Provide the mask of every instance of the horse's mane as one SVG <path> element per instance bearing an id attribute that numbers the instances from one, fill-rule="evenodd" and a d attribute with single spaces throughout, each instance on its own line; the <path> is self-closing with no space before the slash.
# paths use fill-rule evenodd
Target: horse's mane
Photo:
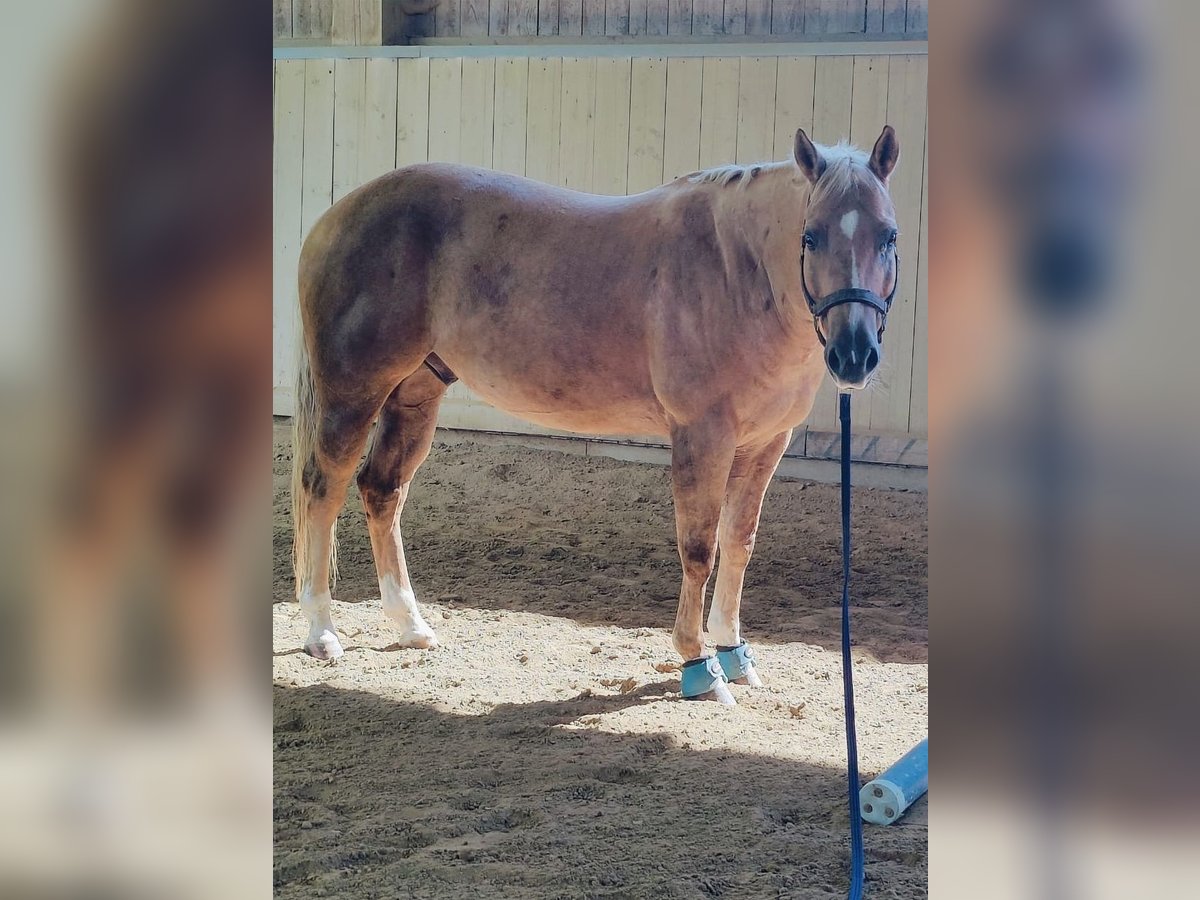
<path id="1" fill-rule="evenodd" d="M 684 177 L 691 183 L 699 184 L 704 183 L 712 183 L 722 186 L 733 184 L 739 184 L 744 185 L 767 170 L 781 168 L 788 163 L 770 162 L 764 162 L 750 165 L 727 164 L 691 173 Z"/>
<path id="2" fill-rule="evenodd" d="M 814 186 L 811 194 L 813 201 L 846 195 L 864 175 L 869 175 L 869 155 L 844 140 L 833 146 L 816 145 L 826 162 L 826 170 Z M 749 165 L 723 165 L 695 172 L 685 176 L 688 181 L 695 184 L 710 183 L 722 186 L 733 184 L 744 186 L 764 172 L 788 167 L 792 165 L 791 161 L 758 163 Z"/>

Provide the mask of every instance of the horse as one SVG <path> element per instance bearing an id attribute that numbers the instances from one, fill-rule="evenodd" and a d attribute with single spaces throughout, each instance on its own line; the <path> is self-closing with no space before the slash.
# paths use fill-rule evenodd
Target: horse
<path id="1" fill-rule="evenodd" d="M 879 369 L 884 321 L 898 282 L 897 224 L 887 184 L 900 156 L 897 135 L 886 125 L 869 154 L 850 145 L 820 146 L 798 129 L 790 160 L 698 171 L 634 196 L 614 197 L 577 192 L 498 172 L 451 164 L 417 164 L 388 173 L 347 194 L 318 220 L 302 246 L 298 278 L 302 343 L 293 422 L 294 563 L 297 597 L 310 626 L 304 650 L 320 660 L 343 654 L 331 617 L 330 575 L 336 575 L 335 525 L 356 467 L 385 613 L 399 629 L 401 647 L 434 648 L 438 640 L 419 609 L 406 563 L 399 522 L 413 477 L 432 447 L 439 404 L 449 384 L 459 379 L 486 402 L 539 425 L 597 435 L 657 435 L 671 442 L 670 471 L 682 581 L 672 643 L 682 657 L 682 695 L 734 703 L 728 682 L 761 686 L 753 653 L 740 634 L 740 601 L 765 492 L 796 426 L 808 416 L 826 369 L 840 390 L 863 390 Z M 706 631 L 717 653 L 708 653 L 702 620 L 707 585 L 717 573 Z"/>

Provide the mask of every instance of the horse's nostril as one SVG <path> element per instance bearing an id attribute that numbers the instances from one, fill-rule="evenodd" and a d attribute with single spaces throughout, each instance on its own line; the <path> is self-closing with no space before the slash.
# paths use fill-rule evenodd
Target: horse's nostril
<path id="1" fill-rule="evenodd" d="M 835 346 L 831 343 L 827 349 L 826 359 L 829 370 L 836 374 L 840 374 L 841 370 L 841 358 Z"/>
<path id="2" fill-rule="evenodd" d="M 865 358 L 865 372 L 870 373 L 878 366 L 880 359 L 878 349 L 872 346 L 867 351 Z"/>

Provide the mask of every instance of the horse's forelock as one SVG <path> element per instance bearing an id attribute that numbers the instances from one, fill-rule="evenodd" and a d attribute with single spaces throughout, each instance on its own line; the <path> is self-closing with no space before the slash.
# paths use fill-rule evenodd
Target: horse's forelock
<path id="1" fill-rule="evenodd" d="M 812 189 L 809 200 L 810 205 L 818 205 L 826 202 L 839 200 L 848 194 L 856 187 L 864 184 L 882 190 L 882 186 L 871 171 L 869 165 L 869 154 L 849 144 L 843 142 L 833 147 L 818 147 L 826 163 L 826 168 Z"/>

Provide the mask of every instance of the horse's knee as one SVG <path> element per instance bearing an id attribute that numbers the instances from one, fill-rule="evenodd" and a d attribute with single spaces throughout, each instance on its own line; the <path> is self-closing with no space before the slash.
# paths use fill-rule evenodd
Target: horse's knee
<path id="1" fill-rule="evenodd" d="M 680 554 L 685 577 L 694 582 L 705 582 L 711 576 L 715 561 L 715 547 L 713 541 L 694 536 L 686 539 L 681 546 Z"/>
<path id="2" fill-rule="evenodd" d="M 754 550 L 756 541 L 756 534 L 752 531 L 748 536 L 736 537 L 726 541 L 721 545 L 722 565 L 727 563 L 741 567 L 745 567 L 749 562 Z"/>

